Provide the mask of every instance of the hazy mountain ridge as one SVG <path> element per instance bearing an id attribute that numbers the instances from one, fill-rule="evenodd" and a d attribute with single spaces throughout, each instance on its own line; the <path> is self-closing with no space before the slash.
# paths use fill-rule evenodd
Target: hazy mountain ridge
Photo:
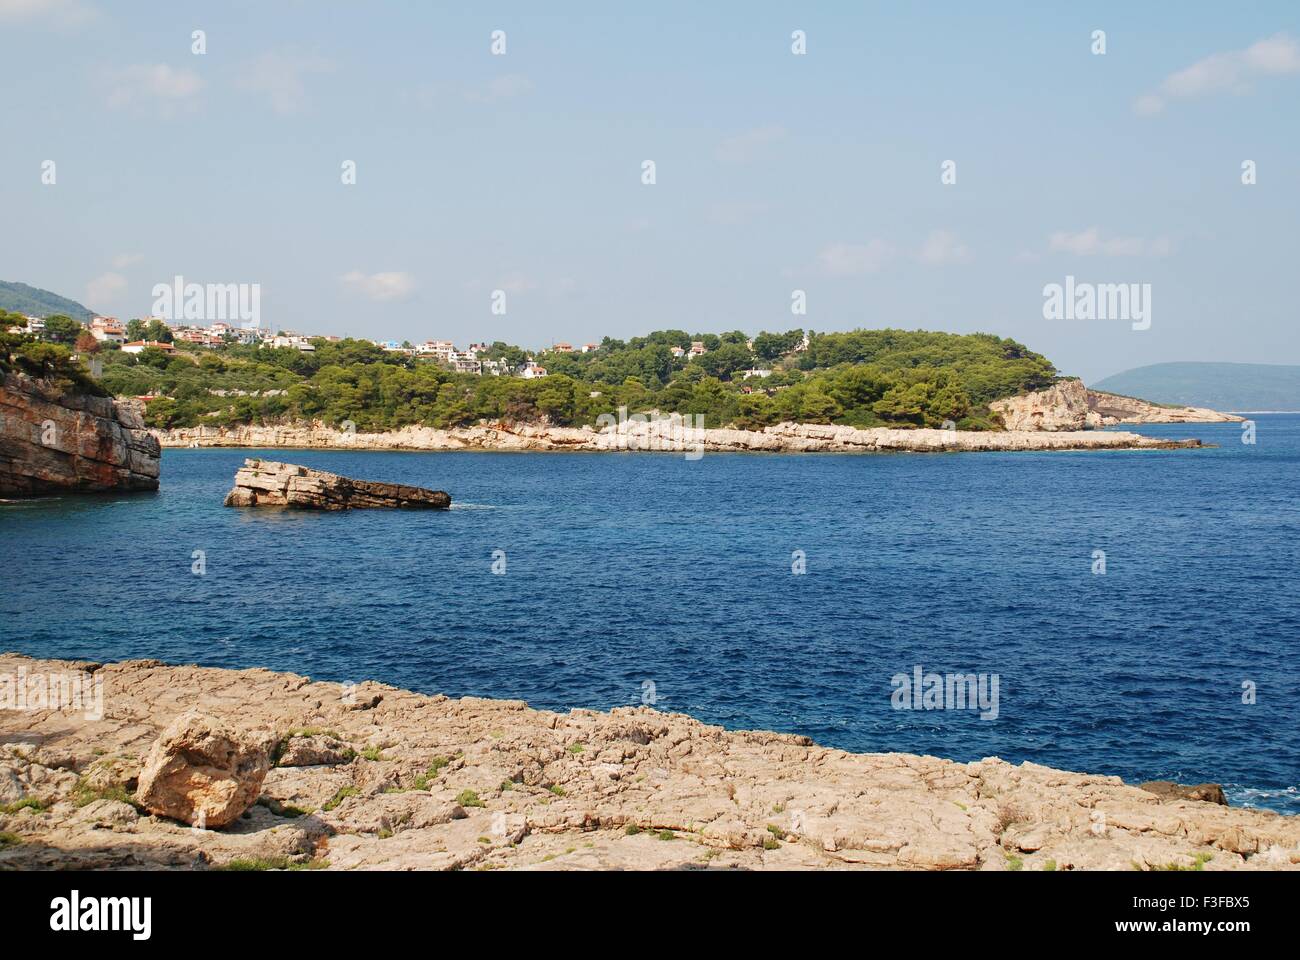
<path id="1" fill-rule="evenodd" d="M 1211 362 L 1169 362 L 1136 368 L 1105 378 L 1091 385 L 1094 389 L 1156 402 L 1210 408 L 1222 411 L 1300 411 L 1300 365 Z"/>
<path id="2" fill-rule="evenodd" d="M 19 282 L 0 281 L 0 309 L 22 314 L 44 318 L 53 315 L 64 315 L 87 323 L 96 313 L 77 302 L 58 295 L 52 292 Z"/>

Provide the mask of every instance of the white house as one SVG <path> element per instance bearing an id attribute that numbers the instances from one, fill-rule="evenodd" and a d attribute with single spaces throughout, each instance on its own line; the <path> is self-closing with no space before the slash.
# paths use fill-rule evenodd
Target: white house
<path id="1" fill-rule="evenodd" d="M 547 376 L 547 372 L 545 368 L 538 365 L 534 361 L 529 361 L 523 367 L 519 375 L 525 379 L 534 379 Z"/>
<path id="2" fill-rule="evenodd" d="M 91 319 L 89 330 L 97 341 L 116 343 L 120 344 L 125 342 L 125 326 L 115 318 L 98 316 Z"/>

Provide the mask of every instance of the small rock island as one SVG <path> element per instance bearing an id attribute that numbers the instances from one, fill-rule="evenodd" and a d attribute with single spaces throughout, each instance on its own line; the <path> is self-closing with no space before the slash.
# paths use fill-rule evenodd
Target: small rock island
<path id="1" fill-rule="evenodd" d="M 236 472 L 234 488 L 227 494 L 223 505 L 238 507 L 269 506 L 328 511 L 359 508 L 448 509 L 452 500 L 446 492 L 399 484 L 354 479 L 294 464 L 247 458 L 243 467 Z"/>

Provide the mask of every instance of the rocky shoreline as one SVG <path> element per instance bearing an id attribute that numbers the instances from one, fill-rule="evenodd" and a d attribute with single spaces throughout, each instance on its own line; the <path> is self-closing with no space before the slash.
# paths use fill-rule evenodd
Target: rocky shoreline
<path id="1" fill-rule="evenodd" d="M 805 737 L 758 731 L 732 731 L 645 707 L 559 713 L 530 709 L 523 702 L 422 695 L 371 682 L 347 686 L 264 670 L 230 670 L 134 661 L 105 665 L 0 654 L 0 755 L 0 869 L 98 868 L 257 869 L 666 869 L 1164 870 L 1300 869 L 1300 818 L 1183 798 L 1187 791 L 1148 792 L 1113 778 L 990 759 L 966 764 L 906 754 L 853 754 L 817 746 Z M 188 823 L 194 799 L 219 794 L 222 828 Z M 78 700 L 14 701 L 20 676 L 23 688 L 87 692 Z M 238 789 L 228 789 L 215 769 L 225 757 L 237 768 Z"/>
<path id="2" fill-rule="evenodd" d="M 163 447 L 206 447 L 446 451 L 491 451 L 668 452 L 695 458 L 706 452 L 782 453 L 951 452 L 1178 449 L 1204 446 L 1198 439 L 1170 440 L 1117 431 L 1010 431 L 988 432 L 927 429 L 908 430 L 883 428 L 861 429 L 846 426 L 784 423 L 757 431 L 685 427 L 680 421 L 662 420 L 646 423 L 632 421 L 596 430 L 590 427 L 573 428 L 523 424 L 486 423 L 450 429 L 410 426 L 394 431 L 371 433 L 338 431 L 320 423 L 277 426 L 196 427 L 154 432 Z"/>

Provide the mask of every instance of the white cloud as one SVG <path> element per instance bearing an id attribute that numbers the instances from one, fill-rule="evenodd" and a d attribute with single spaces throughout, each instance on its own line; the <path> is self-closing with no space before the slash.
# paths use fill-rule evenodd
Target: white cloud
<path id="1" fill-rule="evenodd" d="M 144 255 L 137 253 L 123 253 L 115 256 L 112 261 L 112 266 L 116 269 L 123 269 L 138 264 L 144 260 Z"/>
<path id="2" fill-rule="evenodd" d="M 344 288 L 378 302 L 405 299 L 415 290 L 415 279 L 405 272 L 383 272 L 367 275 L 354 270 L 340 278 Z"/>
<path id="3" fill-rule="evenodd" d="M 48 22 L 60 27 L 78 26 L 96 19 L 99 15 L 97 10 L 81 0 L 0 0 L 0 21 L 23 22 Z"/>
<path id="4" fill-rule="evenodd" d="M 820 268 L 825 275 L 835 277 L 854 276 L 877 272 L 893 256 L 893 247 L 880 239 L 874 239 L 865 244 L 849 244 L 839 243 L 826 246 L 817 256 Z"/>
<path id="5" fill-rule="evenodd" d="M 918 254 L 918 259 L 924 263 L 939 265 L 968 262 L 971 258 L 970 250 L 958 237 L 955 232 L 947 229 L 938 229 L 931 232 L 924 242 Z"/>
<path id="6" fill-rule="evenodd" d="M 770 125 L 741 132 L 723 139 L 715 150 L 715 159 L 725 163 L 746 163 L 753 159 L 761 149 L 785 138 L 786 130 L 780 126 Z"/>
<path id="7" fill-rule="evenodd" d="M 203 87 L 203 81 L 195 72 L 181 68 L 174 68 L 167 64 L 137 64 L 111 71 L 107 74 L 108 106 L 117 109 L 132 107 L 154 107 L 166 113 L 194 106 L 194 98 Z"/>
<path id="8" fill-rule="evenodd" d="M 1213 54 L 1167 76 L 1156 91 L 1144 94 L 1134 101 L 1133 110 L 1140 115 L 1152 115 L 1161 112 L 1170 100 L 1195 97 L 1220 92 L 1227 92 L 1240 95 L 1250 92 L 1252 81 L 1256 78 L 1300 73 L 1300 46 L 1288 34 L 1280 33 L 1275 36 L 1258 41 L 1246 49 Z"/>
<path id="9" fill-rule="evenodd" d="M 506 276 L 498 282 L 497 287 L 511 294 L 520 294 L 533 291 L 538 289 L 538 283 L 527 275 L 516 271 Z"/>
<path id="10" fill-rule="evenodd" d="M 119 273 L 113 272 L 107 272 L 90 281 L 86 288 L 85 301 L 95 309 L 100 309 L 113 304 L 126 293 L 128 285 L 127 279 Z"/>
<path id="11" fill-rule="evenodd" d="M 264 96 L 273 110 L 281 114 L 291 114 L 301 109 L 308 103 L 305 79 L 308 75 L 332 72 L 335 66 L 331 61 L 317 56 L 288 53 L 265 53 L 256 60 L 241 66 L 236 85 L 244 91 Z"/>
<path id="12" fill-rule="evenodd" d="M 1139 237 L 1104 237 L 1099 228 L 1094 226 L 1076 233 L 1058 231 L 1051 234 L 1048 239 L 1048 249 L 1052 252 L 1062 252 L 1080 256 L 1136 257 L 1144 256 L 1164 256 L 1172 252 L 1172 242 L 1168 237 L 1162 236 L 1149 241 Z"/>
<path id="13" fill-rule="evenodd" d="M 491 102 L 521 96 L 531 92 L 533 88 L 533 83 L 528 77 L 518 74 L 507 74 L 494 78 L 481 88 L 466 90 L 465 97 L 469 100 L 476 102 Z"/>

